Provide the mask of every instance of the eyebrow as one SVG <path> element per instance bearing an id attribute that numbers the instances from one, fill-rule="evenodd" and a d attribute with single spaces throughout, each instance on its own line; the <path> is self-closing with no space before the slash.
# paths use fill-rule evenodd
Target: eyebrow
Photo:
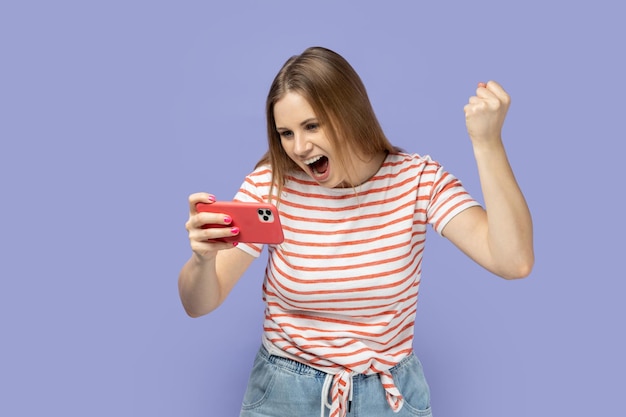
<path id="1" fill-rule="evenodd" d="M 312 122 L 317 122 L 317 118 L 315 117 L 311 118 L 309 118 L 300 123 L 300 126 L 304 126 Z M 284 127 L 278 127 L 277 125 L 276 129 L 277 131 L 280 130 L 290 130 Z"/>

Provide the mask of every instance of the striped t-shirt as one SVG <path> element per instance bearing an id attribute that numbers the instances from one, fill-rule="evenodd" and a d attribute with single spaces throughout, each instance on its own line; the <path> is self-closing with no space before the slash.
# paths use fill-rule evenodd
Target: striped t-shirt
<path id="1" fill-rule="evenodd" d="M 479 204 L 465 191 L 461 182 L 428 157 L 398 153 L 388 155 L 380 169 L 370 180 L 355 188 L 327 188 L 320 185 L 303 172 L 293 173 L 288 177 L 278 205 L 285 240 L 281 245 L 268 245 L 268 260 L 263 287 L 263 297 L 266 304 L 263 343 L 270 353 L 293 359 L 336 376 L 335 386 L 352 373 L 380 374 L 391 407 L 401 408 L 402 398 L 393 383 L 389 370 L 412 352 L 414 326 L 427 224 L 440 233 L 450 219 L 465 209 Z M 258 168 L 246 178 L 235 198 L 240 201 L 269 201 L 271 170 L 268 166 Z M 239 248 L 254 256 L 260 256 L 262 245 L 240 244 Z M 340 407 L 333 400 L 333 409 Z"/>

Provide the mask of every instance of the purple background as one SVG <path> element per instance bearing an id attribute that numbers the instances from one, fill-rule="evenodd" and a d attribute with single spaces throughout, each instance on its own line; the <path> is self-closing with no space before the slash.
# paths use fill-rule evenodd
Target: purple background
<path id="1" fill-rule="evenodd" d="M 498 79 L 514 99 L 504 131 L 509 157 L 532 210 L 535 225 L 536 266 L 530 278 L 512 283 L 497 279 L 468 260 L 447 241 L 429 233 L 414 347 L 425 366 L 436 417 L 615 416 L 623 409 L 625 358 L 623 293 L 626 288 L 623 262 L 625 222 L 621 207 L 625 101 L 624 22 L 618 1 L 459 2 L 288 1 L 41 1 L 3 2 L 0 6 L 0 156 L 1 205 L 0 320 L 0 416 L 237 416 L 251 362 L 260 342 L 262 260 L 257 261 L 215 313 L 193 321 L 184 314 L 176 289 L 177 272 L 190 254 L 185 228 L 188 194 L 202 189 L 228 200 L 265 149 L 264 101 L 270 82 L 285 59 L 311 45 L 325 45 L 344 55 L 362 76 L 384 129 L 395 144 L 438 160 L 480 198 L 480 188 L 461 109 L 479 81 Z"/>

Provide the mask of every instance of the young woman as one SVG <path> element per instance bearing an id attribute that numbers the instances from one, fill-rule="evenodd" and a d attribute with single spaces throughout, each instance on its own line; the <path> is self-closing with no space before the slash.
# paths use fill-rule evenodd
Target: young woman
<path id="1" fill-rule="evenodd" d="M 283 244 L 268 246 L 268 260 L 262 293 L 266 305 L 263 338 L 243 401 L 241 417 L 280 416 L 290 417 L 323 416 L 431 416 L 429 391 L 420 363 L 411 350 L 426 228 L 428 224 L 483 267 L 506 279 L 527 277 L 534 263 L 531 216 L 507 159 L 500 134 L 511 99 L 497 82 L 481 83 L 465 108 L 466 122 L 480 176 L 485 209 L 470 197 L 459 181 L 430 158 L 403 152 L 391 145 L 381 129 L 359 76 L 343 57 L 325 48 L 313 47 L 287 60 L 271 85 L 266 105 L 269 151 L 243 183 L 234 200 L 272 202 L 278 206 L 285 237 Z M 209 240 L 238 234 L 237 228 L 201 228 L 205 224 L 229 225 L 228 215 L 195 211 L 197 202 L 214 203 L 212 194 L 199 193 L 189 196 L 190 217 L 186 224 L 193 253 L 179 275 L 180 298 L 189 316 L 196 317 L 207 314 L 219 306 L 254 259 L 261 254 L 262 245 L 216 243 Z"/>

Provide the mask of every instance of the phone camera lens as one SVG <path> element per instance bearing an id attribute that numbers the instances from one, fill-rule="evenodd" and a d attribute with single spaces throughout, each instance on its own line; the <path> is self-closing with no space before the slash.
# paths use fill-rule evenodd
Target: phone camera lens
<path id="1" fill-rule="evenodd" d="M 263 215 L 263 209 L 258 209 L 258 213 L 259 215 Z"/>
<path id="2" fill-rule="evenodd" d="M 268 221 L 269 219 L 269 217 L 267 216 L 263 216 L 264 221 Z"/>

